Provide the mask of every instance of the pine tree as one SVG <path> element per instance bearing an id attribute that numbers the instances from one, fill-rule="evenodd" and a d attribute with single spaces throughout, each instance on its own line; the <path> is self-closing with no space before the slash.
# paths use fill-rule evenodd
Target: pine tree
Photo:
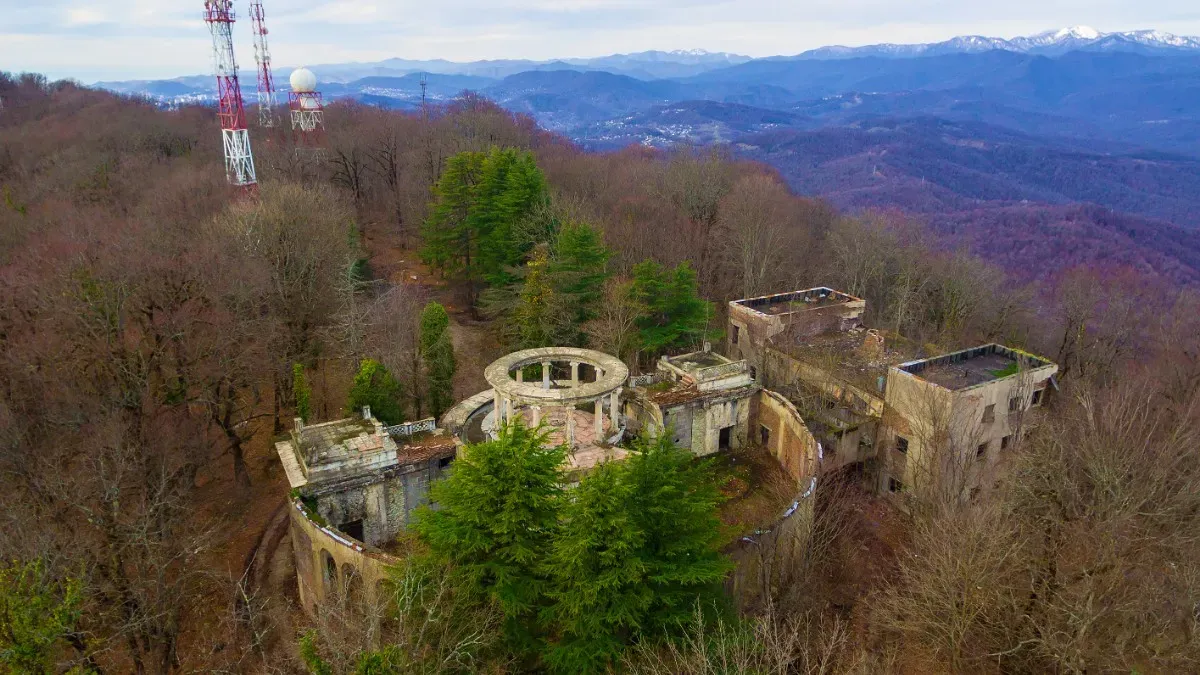
<path id="1" fill-rule="evenodd" d="M 453 404 L 453 379 L 456 369 L 456 361 L 449 331 L 449 317 L 444 307 L 437 302 L 430 302 L 423 309 L 420 320 L 419 350 L 421 356 L 426 383 L 425 387 L 433 416 L 438 417 Z"/>
<path id="2" fill-rule="evenodd" d="M 633 297 L 642 307 L 637 323 L 642 347 L 653 355 L 668 350 L 695 346 L 707 337 L 707 324 L 712 312 L 712 305 L 699 296 L 695 272 L 686 260 L 672 270 L 664 268 L 653 260 L 647 260 L 634 266 Z"/>
<path id="3" fill-rule="evenodd" d="M 558 232 L 554 242 L 549 272 L 555 290 L 566 299 L 566 303 L 574 309 L 574 321 L 577 327 L 594 318 L 599 304 L 603 298 L 604 281 L 608 278 L 607 265 L 611 253 L 606 247 L 599 232 L 588 223 L 568 222 Z M 574 343 L 582 343 L 579 338 Z"/>
<path id="4" fill-rule="evenodd" d="M 505 631 L 512 648 L 530 650 L 536 627 L 536 616 L 547 590 L 546 561 L 551 536 L 556 527 L 562 495 L 562 465 L 566 455 L 563 447 L 546 447 L 546 433 L 528 428 L 518 421 L 501 429 L 496 440 L 468 446 L 460 451 L 449 477 L 432 485 L 429 496 L 439 509 L 421 508 L 414 527 L 436 557 L 451 563 L 459 588 L 479 601 L 494 602 L 505 615 Z"/>
<path id="5" fill-rule="evenodd" d="M 720 583 L 731 565 L 718 549 L 721 539 L 717 508 L 722 498 L 708 464 L 696 462 L 690 453 L 677 447 L 664 434 L 652 439 L 636 441 L 627 463 L 631 493 L 627 505 L 643 538 L 637 556 L 643 566 L 652 599 L 641 629 L 648 634 L 662 634 L 687 621 L 699 603 L 707 608 L 722 598 Z"/>
<path id="6" fill-rule="evenodd" d="M 616 661 L 633 634 L 641 627 L 641 621 L 652 600 L 646 565 L 638 555 L 643 546 L 643 534 L 630 507 L 632 488 L 626 467 L 621 463 L 609 462 L 597 466 L 572 493 L 572 501 L 564 510 L 564 523 L 557 537 L 549 560 L 555 589 L 548 594 L 553 601 L 546 614 L 560 635 L 547 652 L 546 661 L 558 671 L 571 673 L 604 672 Z"/>
<path id="7" fill-rule="evenodd" d="M 555 288 L 550 273 L 551 262 L 547 248 L 541 245 L 534 252 L 524 271 L 524 278 L 516 303 L 506 324 L 507 339 L 518 349 L 525 349 L 572 344 L 572 338 L 578 333 L 578 327 L 572 324 L 572 310 Z"/>
<path id="8" fill-rule="evenodd" d="M 360 411 L 363 406 L 370 406 L 372 416 L 387 424 L 398 424 L 404 421 L 403 396 L 403 387 L 380 362 L 370 359 L 366 359 L 361 362 L 359 371 L 356 375 L 348 398 L 347 412 L 352 415 Z"/>
<path id="9" fill-rule="evenodd" d="M 451 278 L 466 282 L 471 302 L 475 302 L 480 284 L 501 285 L 513 281 L 508 270 L 520 263 L 526 253 L 514 232 L 518 223 L 546 200 L 546 182 L 531 152 L 512 149 L 493 148 L 488 153 L 462 152 L 451 158 L 443 175 L 434 189 L 434 204 L 423 228 L 422 259 Z"/>

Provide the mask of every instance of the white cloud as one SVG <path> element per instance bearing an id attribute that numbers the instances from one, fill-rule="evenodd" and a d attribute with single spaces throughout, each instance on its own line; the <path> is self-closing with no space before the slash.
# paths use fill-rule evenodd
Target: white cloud
<path id="1" fill-rule="evenodd" d="M 75 7 L 66 9 L 66 24 L 69 26 L 83 26 L 106 23 L 107 19 L 105 14 L 97 9 L 80 7 Z"/>

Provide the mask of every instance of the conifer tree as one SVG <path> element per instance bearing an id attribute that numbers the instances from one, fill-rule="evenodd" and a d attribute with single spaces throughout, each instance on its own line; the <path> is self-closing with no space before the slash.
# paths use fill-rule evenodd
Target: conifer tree
<path id="1" fill-rule="evenodd" d="M 553 602 L 546 613 L 558 631 L 558 639 L 552 643 L 546 655 L 547 662 L 558 671 L 571 673 L 604 672 L 617 660 L 632 635 L 641 628 L 641 621 L 652 600 L 646 564 L 639 555 L 644 543 L 644 536 L 629 506 L 633 490 L 626 467 L 622 463 L 609 462 L 598 465 L 572 493 L 573 500 L 564 508 L 564 523 L 556 539 L 549 561 L 555 588 L 549 595 Z"/>
<path id="2" fill-rule="evenodd" d="M 695 346 L 706 338 L 708 321 L 712 311 L 712 305 L 699 296 L 695 272 L 686 260 L 673 269 L 665 269 L 656 261 L 648 260 L 634 266 L 634 274 L 632 290 L 634 298 L 642 307 L 637 323 L 641 346 L 653 355 L 663 351 Z"/>
<path id="3" fill-rule="evenodd" d="M 460 451 L 449 477 L 432 485 L 429 496 L 439 509 L 422 508 L 416 520 L 415 529 L 437 558 L 451 563 L 458 587 L 476 600 L 496 603 L 505 616 L 505 632 L 513 649 L 530 650 L 536 627 L 536 617 L 547 590 L 546 559 L 552 534 L 556 528 L 562 492 L 562 465 L 566 455 L 563 447 L 546 447 L 546 434 L 517 422 L 503 427 L 495 440 L 468 446 Z"/>
<path id="4" fill-rule="evenodd" d="M 573 319 L 577 327 L 594 318 L 603 295 L 604 283 L 608 276 L 607 265 L 611 253 L 604 244 L 600 233 L 588 223 L 568 222 L 558 232 L 554 242 L 549 270 L 554 288 L 565 298 L 574 311 Z"/>
<path id="5" fill-rule="evenodd" d="M 731 565 L 718 549 L 721 538 L 717 509 L 722 497 L 706 463 L 697 463 L 691 453 L 678 448 L 665 434 L 636 442 L 627 463 L 630 494 L 627 504 L 635 524 L 643 536 L 637 555 L 644 570 L 652 600 L 642 623 L 643 631 L 650 634 L 666 632 L 688 620 L 698 604 L 710 607 L 721 599 L 721 581 Z"/>
<path id="6" fill-rule="evenodd" d="M 433 416 L 438 417 L 453 404 L 453 379 L 456 369 L 456 361 L 449 331 L 449 317 L 445 309 L 440 303 L 430 302 L 424 308 L 421 314 L 419 336 L 419 349 L 424 368 L 426 383 L 425 387 Z"/>
<path id="7" fill-rule="evenodd" d="M 448 162 L 446 170 L 433 190 L 434 204 L 422 230 L 424 242 L 421 254 L 423 260 L 451 278 L 466 282 L 471 304 L 476 301 L 479 287 L 485 282 L 494 285 L 510 283 L 512 278 L 508 270 L 519 264 L 526 253 L 515 234 L 516 225 L 546 199 L 546 180 L 529 151 L 493 148 L 488 153 L 464 152 L 453 156 Z"/>
<path id="8" fill-rule="evenodd" d="M 352 415 L 360 411 L 363 406 L 370 406 L 372 416 L 387 424 L 398 424 L 404 421 L 403 396 L 403 387 L 380 362 L 370 359 L 366 359 L 361 362 L 359 371 L 356 375 L 348 397 L 347 412 Z"/>
<path id="9" fill-rule="evenodd" d="M 507 323 L 508 339 L 519 349 L 524 349 L 573 344 L 572 339 L 579 327 L 572 325 L 572 311 L 555 287 L 551 275 L 549 252 L 545 246 L 539 246 L 534 252 L 524 271 L 524 277 L 516 304 Z"/>

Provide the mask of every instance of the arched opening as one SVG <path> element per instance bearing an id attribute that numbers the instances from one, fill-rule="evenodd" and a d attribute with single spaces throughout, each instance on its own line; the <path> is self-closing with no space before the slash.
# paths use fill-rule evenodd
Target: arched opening
<path id="1" fill-rule="evenodd" d="M 322 549 L 320 554 L 322 575 L 325 597 L 331 597 L 336 593 L 337 585 L 337 566 L 331 554 L 327 550 Z"/>

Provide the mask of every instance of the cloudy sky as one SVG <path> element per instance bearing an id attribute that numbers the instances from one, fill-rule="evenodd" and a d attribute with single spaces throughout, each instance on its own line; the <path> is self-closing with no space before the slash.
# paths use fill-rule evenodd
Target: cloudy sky
<path id="1" fill-rule="evenodd" d="M 827 44 L 861 45 L 882 42 L 928 42 L 966 34 L 1012 37 L 1070 25 L 1089 25 L 1103 31 L 1153 28 L 1179 34 L 1200 35 L 1200 0 L 820 0 L 362 0 L 263 0 L 274 62 L 281 66 L 378 60 L 391 57 L 468 61 L 478 59 L 584 57 L 652 49 L 703 49 L 759 56 L 796 53 Z M 201 19 L 203 0 L 133 0 L 102 2 L 91 0 L 0 0 L 0 70 L 42 72 L 52 77 L 72 77 L 85 81 L 202 74 L 210 68 L 210 38 Z M 241 67 L 254 67 L 250 31 L 246 17 L 249 0 L 234 0 L 239 20 L 235 27 L 236 49 Z"/>

